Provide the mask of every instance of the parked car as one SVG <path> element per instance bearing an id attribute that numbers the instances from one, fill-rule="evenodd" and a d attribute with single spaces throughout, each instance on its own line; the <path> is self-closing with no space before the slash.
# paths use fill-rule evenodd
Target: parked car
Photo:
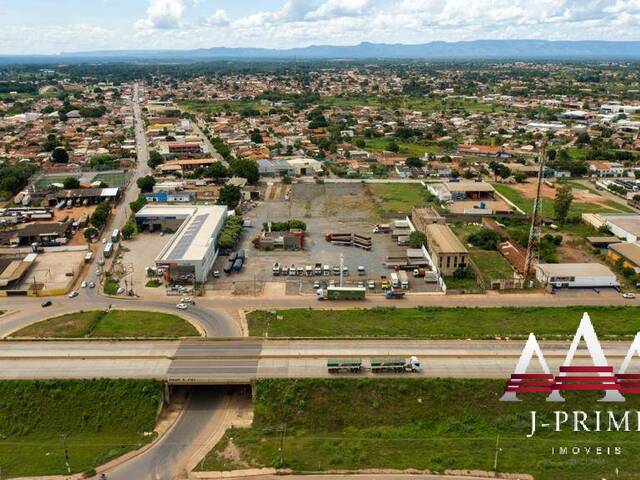
<path id="1" fill-rule="evenodd" d="M 376 284 L 375 281 L 371 280 L 369 280 L 368 283 L 368 288 L 372 290 L 376 288 Z"/>
<path id="2" fill-rule="evenodd" d="M 48 300 L 46 301 L 41 304 L 42 308 L 44 308 L 48 307 L 52 305 L 52 302 Z"/>
<path id="3" fill-rule="evenodd" d="M 186 310 L 188 309 L 188 305 L 185 303 L 178 303 L 176 306 L 177 309 L 182 310 Z"/>
<path id="4" fill-rule="evenodd" d="M 296 266 L 293 264 L 292 264 L 289 269 L 289 276 L 295 276 L 296 274 Z"/>
<path id="5" fill-rule="evenodd" d="M 318 281 L 316 281 L 315 283 L 314 281 L 313 288 L 316 290 L 320 288 L 321 286 L 320 282 Z"/>
<path id="6" fill-rule="evenodd" d="M 276 261 L 273 265 L 272 270 L 273 275 L 276 276 L 280 275 L 280 272 L 281 268 L 279 263 L 277 262 Z"/>
<path id="7" fill-rule="evenodd" d="M 81 284 L 81 288 L 87 288 L 88 285 L 86 281 L 83 281 Z"/>
<path id="8" fill-rule="evenodd" d="M 625 299 L 635 299 L 636 297 L 636 295 L 632 293 L 625 293 L 621 296 Z"/>
<path id="9" fill-rule="evenodd" d="M 79 295 L 77 291 L 71 291 L 68 295 L 69 298 L 74 298 L 78 296 Z"/>
<path id="10" fill-rule="evenodd" d="M 220 276 L 220 271 L 218 270 L 214 270 L 213 273 L 213 277 L 215 278 L 219 278 Z"/>
<path id="11" fill-rule="evenodd" d="M 93 282 L 89 282 L 88 287 L 91 289 L 95 288 L 96 284 Z"/>

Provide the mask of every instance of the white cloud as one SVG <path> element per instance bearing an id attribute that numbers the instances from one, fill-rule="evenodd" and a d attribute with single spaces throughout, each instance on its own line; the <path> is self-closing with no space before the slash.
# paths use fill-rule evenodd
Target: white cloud
<path id="1" fill-rule="evenodd" d="M 200 24 L 206 27 L 225 27 L 229 25 L 230 21 L 225 11 L 223 10 L 218 10 L 211 15 L 205 18 L 201 19 Z"/>
<path id="2" fill-rule="evenodd" d="M 146 17 L 138 20 L 135 24 L 135 28 L 141 30 L 163 30 L 179 28 L 186 9 L 194 4 L 194 0 L 151 0 L 146 12 Z"/>
<path id="3" fill-rule="evenodd" d="M 323 20 L 340 17 L 355 17 L 364 15 L 372 6 L 372 0 L 328 0 L 315 10 L 306 15 L 306 19 L 311 20 Z"/>

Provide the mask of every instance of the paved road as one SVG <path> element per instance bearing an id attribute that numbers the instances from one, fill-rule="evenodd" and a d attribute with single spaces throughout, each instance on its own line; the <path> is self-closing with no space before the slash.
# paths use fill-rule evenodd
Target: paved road
<path id="1" fill-rule="evenodd" d="M 188 405 L 177 423 L 150 451 L 123 465 L 108 472 L 108 479 L 113 480 L 172 480 L 176 478 L 187 478 L 184 466 L 188 463 L 191 456 L 207 438 L 210 427 L 215 420 L 216 415 L 221 409 L 225 394 L 224 390 L 213 388 L 193 388 L 189 393 Z"/>
<path id="2" fill-rule="evenodd" d="M 129 207 L 129 203 L 137 199 L 140 193 L 136 183 L 137 178 L 144 176 L 150 173 L 150 169 L 148 166 L 149 155 L 144 128 L 140 103 L 140 86 L 136 83 L 133 90 L 132 106 L 134 115 L 134 130 L 136 142 L 137 158 L 136 167 L 118 205 L 113 210 L 108 223 L 104 230 L 103 236 L 109 235 L 112 230 L 117 228 L 121 229 L 128 219 L 131 213 Z M 96 255 L 88 268 L 84 280 L 99 285 L 99 279 L 96 273 L 98 265 L 98 259 L 102 256 L 101 252 Z M 92 300 L 98 298 L 98 294 L 97 289 L 79 289 L 80 296 Z"/>
<path id="3" fill-rule="evenodd" d="M 333 340 L 329 341 L 277 340 L 246 340 L 130 342 L 89 342 L 85 341 L 61 342 L 0 342 L 0 379 L 105 378 L 154 378 L 168 381 L 173 384 L 248 384 L 258 378 L 327 378 L 326 361 L 330 358 L 358 358 L 363 360 L 364 371 L 356 375 L 345 375 L 346 378 L 374 376 L 368 369 L 370 359 L 376 357 L 396 357 L 407 358 L 414 355 L 421 359 L 422 371 L 411 376 L 429 378 L 485 378 L 506 379 L 513 372 L 525 341 L 431 341 L 409 340 Z M 541 349 L 551 369 L 556 371 L 567 354 L 569 342 L 541 342 Z M 617 370 L 629 349 L 629 342 L 601 342 L 611 365 Z M 587 352 L 579 350 L 575 363 L 591 364 Z"/>
<path id="4" fill-rule="evenodd" d="M 217 151 L 209 139 L 204 133 L 199 123 L 192 123 L 193 127 L 197 134 L 201 136 L 209 151 L 210 157 L 222 163 L 225 167 L 229 167 L 228 163 Z"/>

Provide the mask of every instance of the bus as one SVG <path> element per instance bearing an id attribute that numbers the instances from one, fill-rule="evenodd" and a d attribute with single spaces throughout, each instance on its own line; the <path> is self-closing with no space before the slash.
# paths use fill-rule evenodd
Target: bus
<path id="1" fill-rule="evenodd" d="M 110 242 L 106 244 L 106 245 L 103 252 L 104 257 L 107 258 L 111 257 L 113 253 L 114 247 L 113 243 Z"/>
<path id="2" fill-rule="evenodd" d="M 116 229 L 112 232 L 111 239 L 112 243 L 116 243 L 119 241 L 120 237 L 120 230 Z"/>

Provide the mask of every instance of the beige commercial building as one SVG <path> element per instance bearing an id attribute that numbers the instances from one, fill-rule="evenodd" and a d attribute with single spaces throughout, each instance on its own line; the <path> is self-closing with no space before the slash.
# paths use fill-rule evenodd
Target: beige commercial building
<path id="1" fill-rule="evenodd" d="M 437 224 L 431 224 L 425 226 L 425 233 L 427 237 L 427 245 L 433 261 L 440 271 L 443 276 L 450 276 L 460 267 L 465 267 L 469 265 L 469 254 L 466 248 L 454 233 L 447 225 Z"/>

